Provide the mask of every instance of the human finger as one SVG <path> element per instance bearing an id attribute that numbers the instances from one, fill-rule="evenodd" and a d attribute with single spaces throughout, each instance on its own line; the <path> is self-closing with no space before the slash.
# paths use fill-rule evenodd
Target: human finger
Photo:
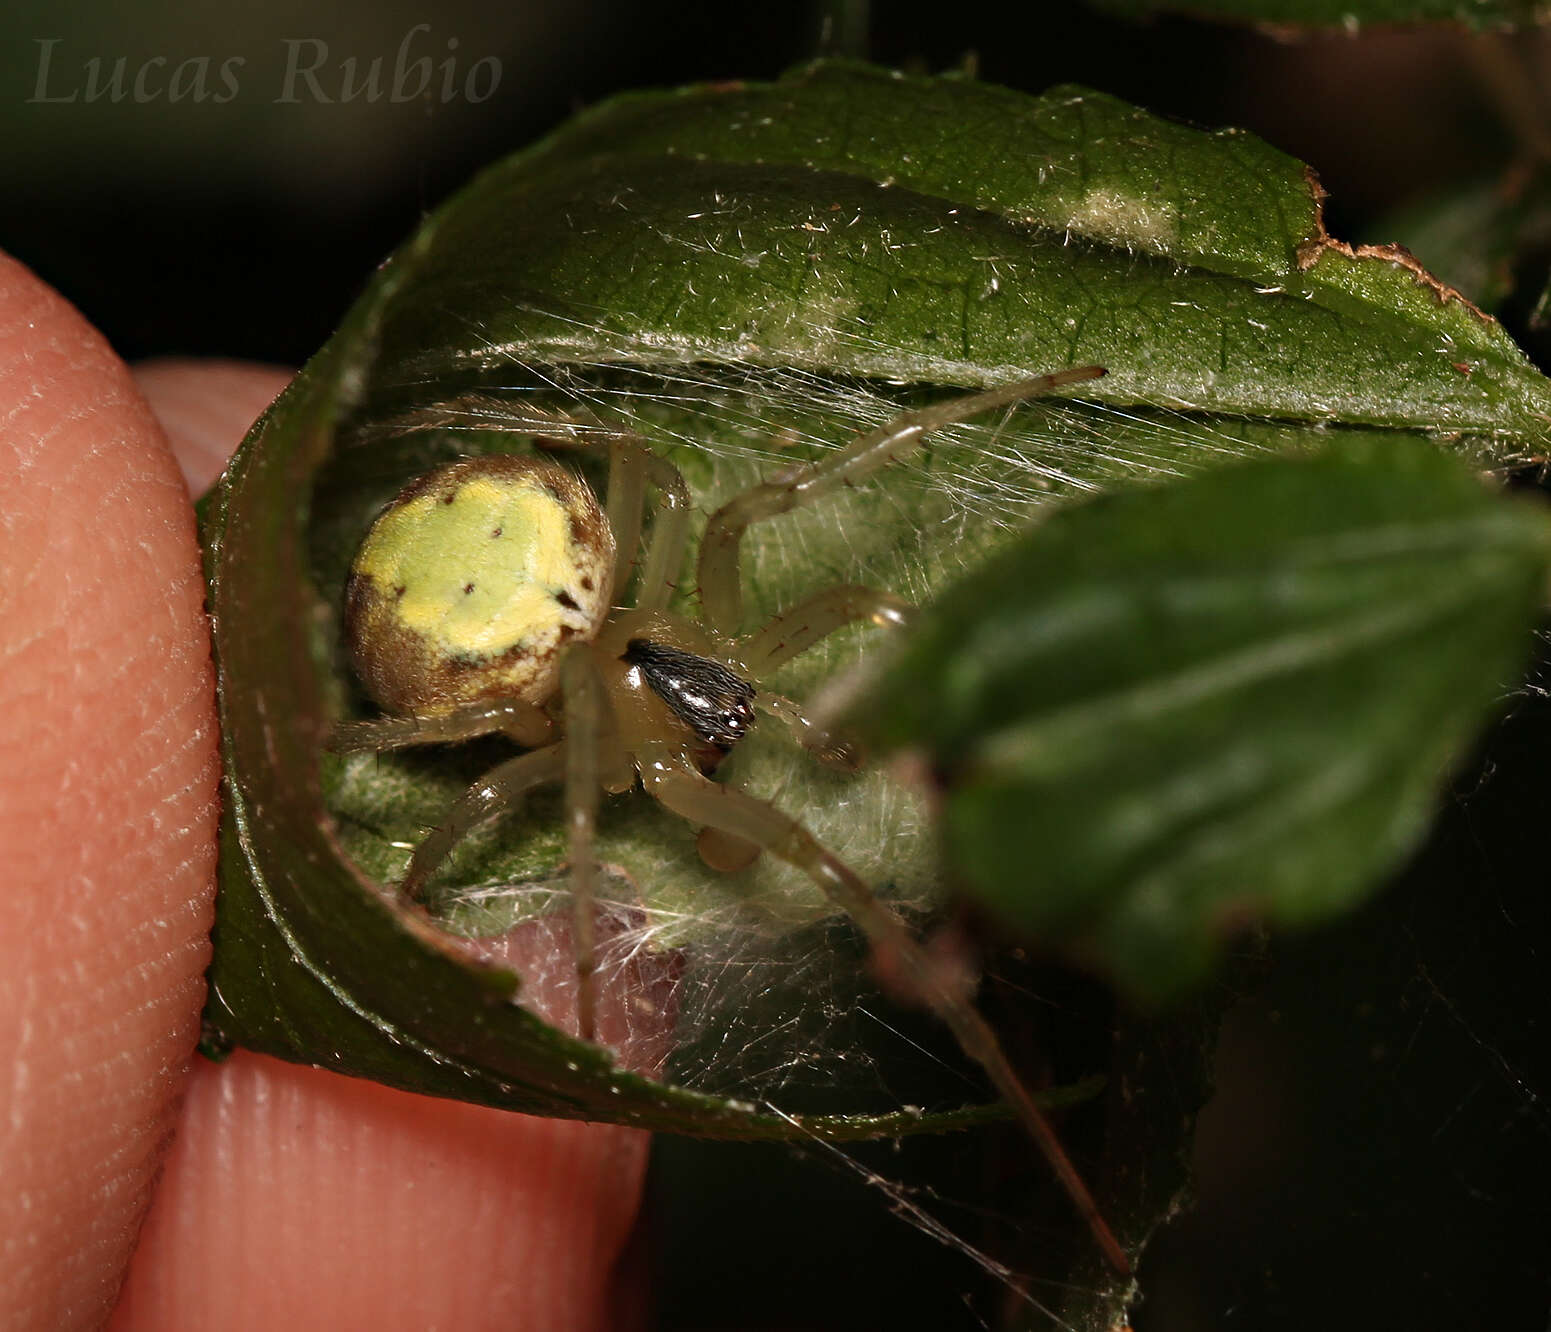
<path id="1" fill-rule="evenodd" d="M 7 926 L 0 933 L 0 1100 L 5 1186 L 0 1191 L 0 1326 L 22 1330 L 97 1327 L 112 1306 L 171 1128 L 198 1030 L 213 892 L 217 772 L 212 679 L 195 528 L 182 477 L 127 369 L 77 311 L 22 266 L 0 255 L 0 658 L 0 887 Z"/>

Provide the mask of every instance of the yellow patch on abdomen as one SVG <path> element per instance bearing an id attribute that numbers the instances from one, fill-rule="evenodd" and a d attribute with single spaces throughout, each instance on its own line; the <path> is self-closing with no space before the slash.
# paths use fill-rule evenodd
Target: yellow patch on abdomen
<path id="1" fill-rule="evenodd" d="M 432 715 L 478 699 L 506 697 L 542 704 L 557 686 L 560 655 L 567 642 L 594 638 L 609 613 L 615 546 L 607 521 L 585 481 L 567 469 L 539 458 L 495 454 L 444 465 L 409 483 L 371 526 L 353 562 L 346 595 L 345 632 L 355 669 L 368 693 L 389 712 Z"/>
<path id="2" fill-rule="evenodd" d="M 361 548 L 354 568 L 396 599 L 395 617 L 401 626 L 421 635 L 448 654 L 477 659 L 497 656 L 520 645 L 548 640 L 577 616 L 555 598 L 575 581 L 577 566 L 569 514 L 557 498 L 534 478 L 471 477 L 448 497 L 426 494 L 384 514 Z"/>

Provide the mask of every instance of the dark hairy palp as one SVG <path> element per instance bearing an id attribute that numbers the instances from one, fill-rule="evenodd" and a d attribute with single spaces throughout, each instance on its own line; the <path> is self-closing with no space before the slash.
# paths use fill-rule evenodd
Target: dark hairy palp
<path id="1" fill-rule="evenodd" d="M 703 740 L 726 752 L 747 733 L 754 719 L 752 703 L 755 693 L 754 686 L 718 661 L 643 638 L 630 640 L 622 660 L 639 667 L 653 691 Z"/>

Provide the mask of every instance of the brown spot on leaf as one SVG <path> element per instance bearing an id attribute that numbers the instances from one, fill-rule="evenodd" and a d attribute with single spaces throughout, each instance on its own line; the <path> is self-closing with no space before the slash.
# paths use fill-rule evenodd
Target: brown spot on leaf
<path id="1" fill-rule="evenodd" d="M 1323 211 L 1327 194 L 1312 169 L 1305 166 L 1305 178 L 1315 209 L 1315 231 L 1298 245 L 1296 252 L 1297 267 L 1301 272 L 1310 270 L 1326 251 L 1333 251 L 1351 259 L 1384 262 L 1407 270 L 1418 284 L 1431 290 L 1441 305 L 1456 301 L 1485 323 L 1496 322 L 1460 292 L 1444 283 L 1423 266 L 1419 260 L 1402 246 L 1394 243 L 1381 245 L 1364 244 L 1355 246 L 1332 238 L 1325 229 Z"/>

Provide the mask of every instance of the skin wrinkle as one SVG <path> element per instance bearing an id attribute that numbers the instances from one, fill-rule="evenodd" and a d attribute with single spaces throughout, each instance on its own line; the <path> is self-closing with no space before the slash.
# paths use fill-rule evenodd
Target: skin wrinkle
<path id="1" fill-rule="evenodd" d="M 16 265 L 0 259 L 0 446 L 8 486 L 0 546 L 6 631 L 0 644 L 0 733 L 7 737 L 0 766 L 0 880 L 13 926 L 0 941 L 0 1053 L 13 1072 L 2 1087 L 6 1190 L 0 1194 L 0 1323 L 9 1328 L 65 1329 L 97 1325 L 107 1313 L 171 1125 L 177 1087 L 192 1050 L 209 920 L 215 771 L 210 675 L 191 518 L 181 481 L 123 366 L 69 307 Z"/>

